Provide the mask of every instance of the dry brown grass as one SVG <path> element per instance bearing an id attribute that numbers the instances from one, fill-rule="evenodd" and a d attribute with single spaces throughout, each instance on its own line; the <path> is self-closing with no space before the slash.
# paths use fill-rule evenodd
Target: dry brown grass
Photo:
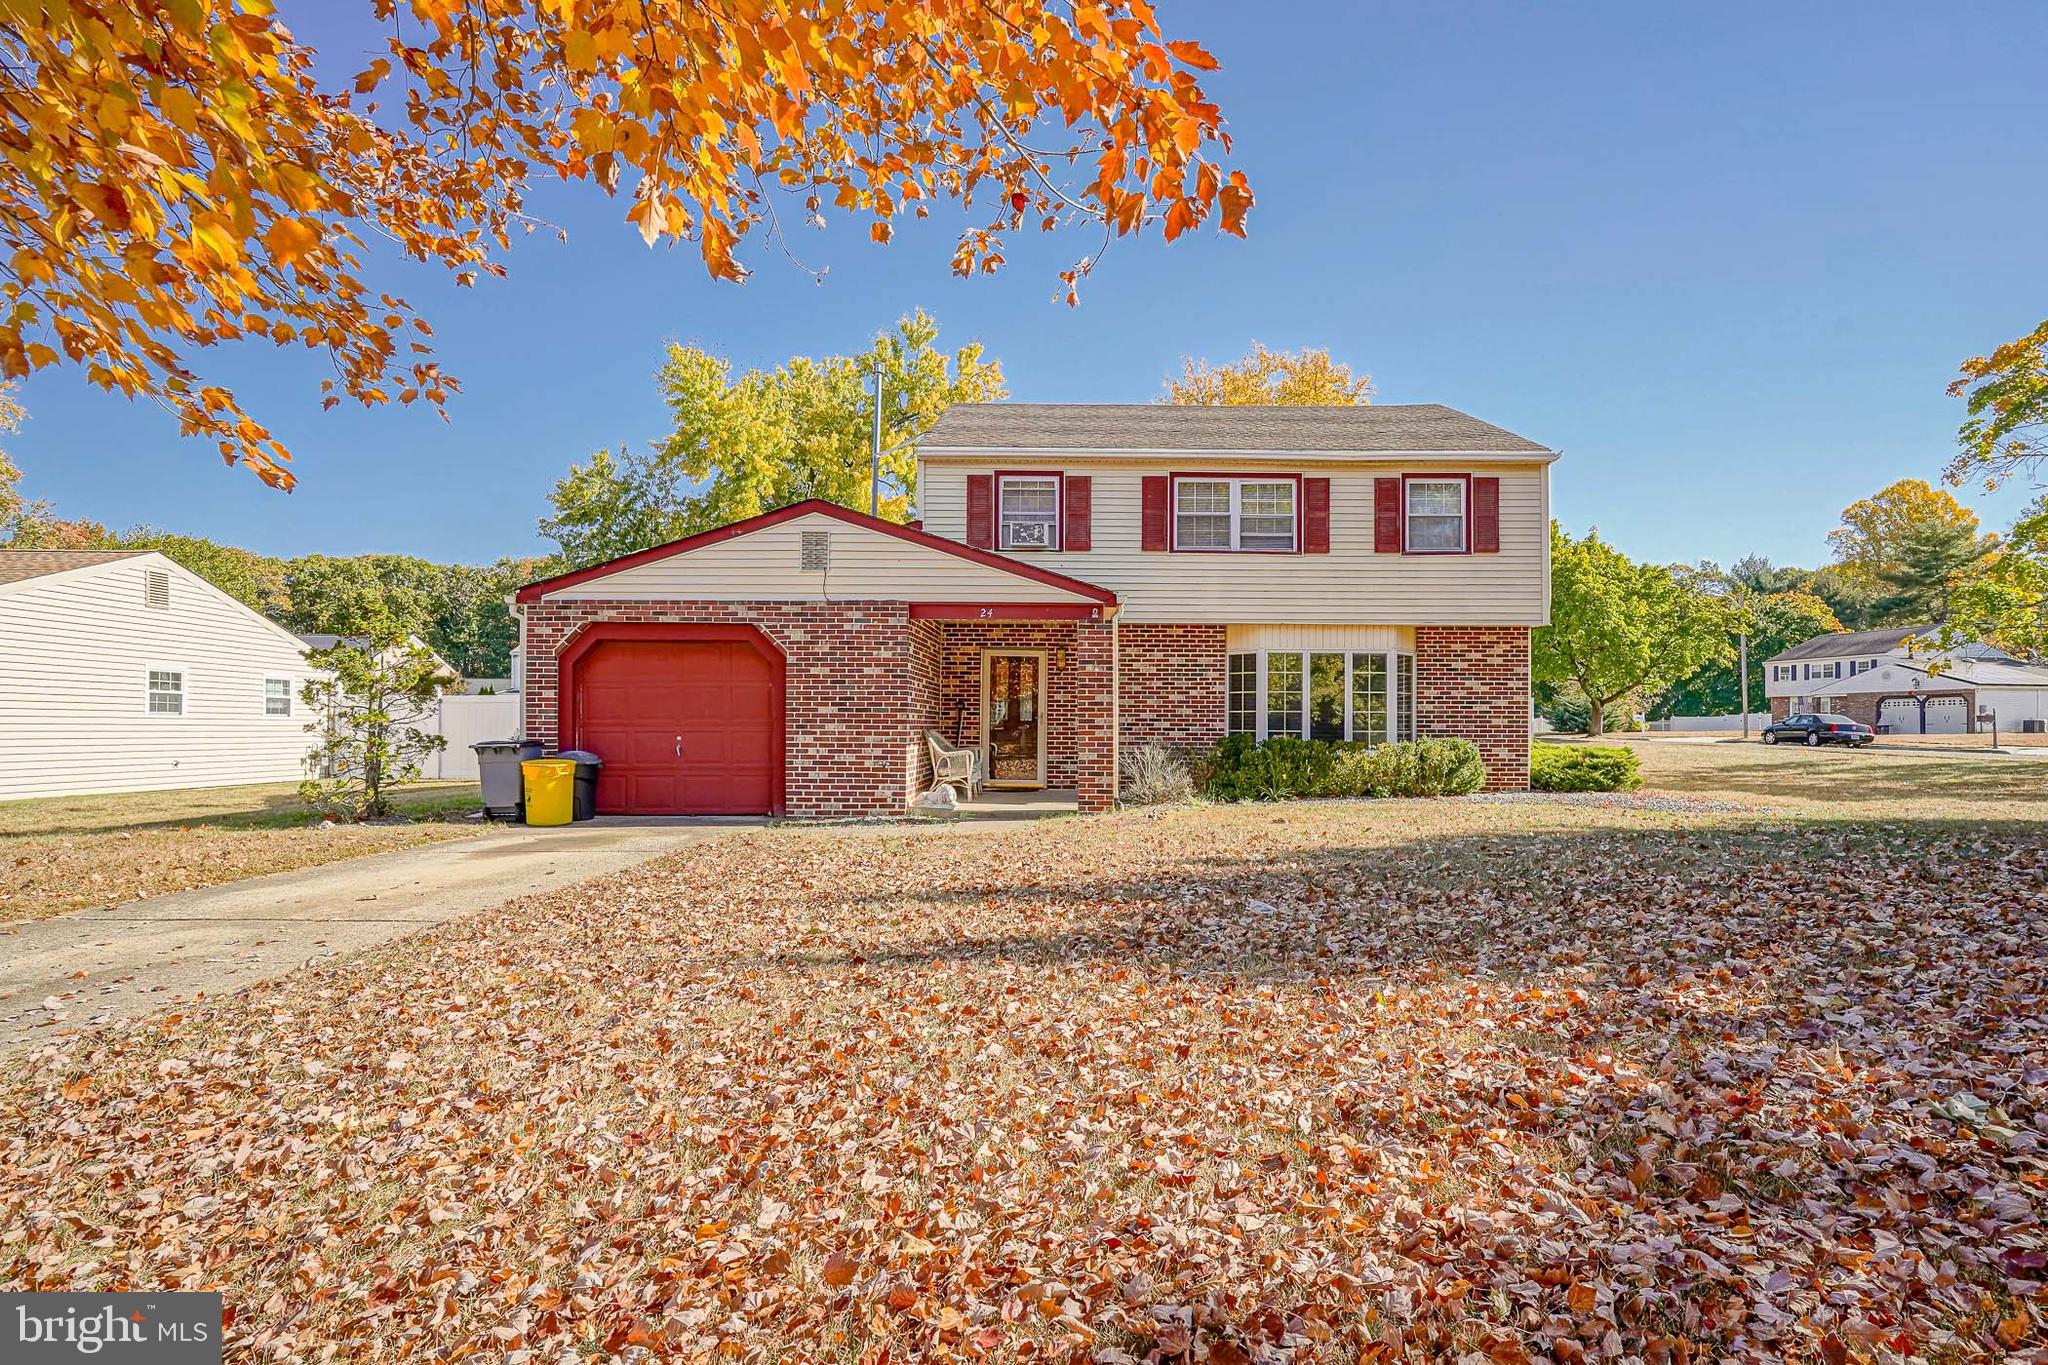
<path id="1" fill-rule="evenodd" d="M 423 823 L 319 829 L 292 784 L 54 798 L 0 803 L 0 924 L 27 920 L 435 842 L 470 836 L 477 827 L 437 819 L 475 807 L 475 783 L 435 782 L 408 789 L 401 803 Z"/>
<path id="2" fill-rule="evenodd" d="M 2048 760 L 1860 749 L 1731 743 L 1698 744 L 1663 741 L 1643 736 L 1610 736 L 1600 743 L 1625 743 L 1639 755 L 1646 788 L 1766 802 L 1804 815 L 1834 819 L 2048 819 Z"/>
<path id="3" fill-rule="evenodd" d="M 2038 1272 L 2048 845 L 2018 820 L 1819 819 L 1841 811 L 1777 804 L 1765 816 L 1444 800 L 1156 810 L 981 833 L 764 832 L 734 836 L 592 886 L 525 901 L 251 993 L 24 1058 L 1 1088 L 0 1289 L 218 1288 L 236 1311 L 230 1352 L 253 1360 L 590 1359 L 646 1348 L 662 1361 L 1381 1360 L 1981 1358 L 2041 1342 Z M 1655 777 L 1707 779 L 1689 757 Z"/>

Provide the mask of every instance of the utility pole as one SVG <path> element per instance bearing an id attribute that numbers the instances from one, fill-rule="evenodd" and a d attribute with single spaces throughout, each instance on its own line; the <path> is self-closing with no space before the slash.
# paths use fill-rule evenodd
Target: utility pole
<path id="1" fill-rule="evenodd" d="M 874 418 L 871 463 L 871 492 L 870 515 L 879 519 L 879 494 L 883 448 L 883 416 L 884 376 L 882 368 L 878 360 L 873 372 L 874 384 Z"/>
<path id="2" fill-rule="evenodd" d="M 1748 686 L 1748 636 L 1746 618 L 1742 625 L 1739 640 L 1739 658 L 1742 723 L 1743 739 L 1748 740 L 1751 734 L 1750 709 Z"/>

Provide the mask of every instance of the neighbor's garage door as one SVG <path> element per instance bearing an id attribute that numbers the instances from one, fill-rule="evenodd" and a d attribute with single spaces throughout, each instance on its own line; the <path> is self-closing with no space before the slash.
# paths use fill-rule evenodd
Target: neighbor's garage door
<path id="1" fill-rule="evenodd" d="M 758 651 L 741 642 L 614 641 L 600 644 L 576 664 L 577 743 L 604 759 L 597 794 L 597 811 L 614 814 L 766 814 L 776 804 L 776 683 L 771 665 Z"/>
<path id="2" fill-rule="evenodd" d="M 1887 698 L 1880 704 L 1879 723 L 1890 727 L 1891 733 L 1910 734 L 1959 734 L 1967 731 L 1969 716 L 1967 699 L 1960 697 L 1925 697 L 1925 729 L 1921 729 L 1923 699 L 1902 697 Z"/>

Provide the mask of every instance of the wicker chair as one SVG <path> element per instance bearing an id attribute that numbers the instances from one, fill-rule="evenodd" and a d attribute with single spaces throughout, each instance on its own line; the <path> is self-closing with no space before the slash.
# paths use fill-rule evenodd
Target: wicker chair
<path id="1" fill-rule="evenodd" d="M 925 735 L 934 777 L 934 785 L 952 785 L 960 788 L 966 800 L 973 800 L 983 779 L 980 769 L 980 756 L 977 750 L 957 747 L 950 744 L 938 730 L 926 730 Z"/>

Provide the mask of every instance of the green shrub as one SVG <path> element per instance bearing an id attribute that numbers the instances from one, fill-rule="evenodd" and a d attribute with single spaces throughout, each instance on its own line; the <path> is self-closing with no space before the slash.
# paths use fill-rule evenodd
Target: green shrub
<path id="1" fill-rule="evenodd" d="M 1374 746 L 1277 737 L 1261 744 L 1245 734 L 1224 739 L 1195 765 L 1204 794 L 1219 800 L 1272 800 L 1305 797 L 1405 797 L 1465 794 L 1481 789 L 1486 770 L 1475 745 L 1463 739 L 1430 739 Z"/>
<path id="2" fill-rule="evenodd" d="M 1630 791 L 1641 786 L 1639 757 L 1632 749 L 1604 746 L 1538 744 L 1532 745 L 1530 781 L 1534 789 L 1550 791 Z"/>
<path id="3" fill-rule="evenodd" d="M 1415 741 L 1417 775 L 1413 789 L 1392 794 L 1420 796 L 1461 795 L 1479 791 L 1484 786 L 1486 771 L 1477 746 L 1471 741 L 1457 738 L 1425 739 Z"/>
<path id="4" fill-rule="evenodd" d="M 1219 800 L 1278 800 L 1326 794 L 1336 766 L 1336 749 L 1328 743 L 1281 736 L 1260 743 L 1248 735 L 1227 736 L 1213 751 L 1206 793 Z"/>

